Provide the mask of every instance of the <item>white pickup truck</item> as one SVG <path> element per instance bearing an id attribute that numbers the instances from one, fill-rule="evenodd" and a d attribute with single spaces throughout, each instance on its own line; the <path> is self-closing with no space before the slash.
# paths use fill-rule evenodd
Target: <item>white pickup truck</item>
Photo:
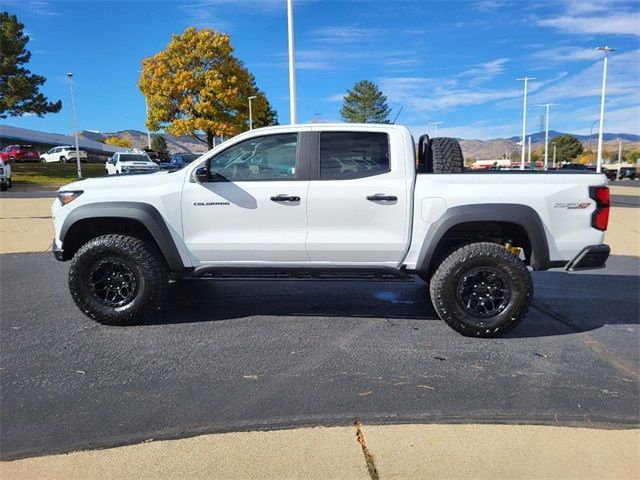
<path id="1" fill-rule="evenodd" d="M 603 243 L 609 212 L 609 193 L 605 176 L 588 172 L 463 172 L 462 150 L 454 139 L 420 137 L 417 149 L 409 129 L 394 125 L 350 124 L 311 124 L 256 129 L 226 141 L 181 170 L 144 175 L 124 175 L 84 180 L 62 187 L 52 207 L 55 228 L 54 255 L 60 261 L 72 260 L 68 282 L 74 301 L 85 314 L 102 323 L 120 325 L 138 321 L 161 306 L 170 281 L 184 277 L 384 279 L 389 280 L 420 277 L 428 283 L 431 299 L 437 314 L 455 330 L 467 336 L 490 337 L 504 333 L 525 317 L 534 292 L 529 271 L 562 268 L 573 270 L 604 267 L 610 248 Z"/>

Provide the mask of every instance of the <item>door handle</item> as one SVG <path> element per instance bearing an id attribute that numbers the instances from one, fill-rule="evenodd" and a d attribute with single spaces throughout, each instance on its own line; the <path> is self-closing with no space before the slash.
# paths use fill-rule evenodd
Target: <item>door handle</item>
<path id="1" fill-rule="evenodd" d="M 388 195 L 382 194 L 376 194 L 372 195 L 366 196 L 367 200 L 376 202 L 377 201 L 387 201 L 389 202 L 398 200 L 397 196 Z"/>
<path id="2" fill-rule="evenodd" d="M 295 196 L 277 195 L 279 196 L 274 196 L 270 197 L 271 200 L 275 202 L 299 202 L 301 197 Z"/>

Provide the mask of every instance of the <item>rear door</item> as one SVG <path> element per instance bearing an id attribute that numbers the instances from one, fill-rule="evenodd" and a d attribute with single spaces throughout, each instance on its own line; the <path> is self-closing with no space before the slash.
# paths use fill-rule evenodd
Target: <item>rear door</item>
<path id="1" fill-rule="evenodd" d="M 289 131 L 285 129 L 240 141 L 217 153 L 207 162 L 210 179 L 201 183 L 188 179 L 183 190 L 182 209 L 184 240 L 195 261 L 202 264 L 239 265 L 279 265 L 308 263 L 305 245 L 307 226 L 306 212 L 307 208 L 309 149 L 305 147 L 309 134 L 298 127 Z"/>
<path id="2" fill-rule="evenodd" d="M 409 207 L 409 195 L 403 145 L 400 139 L 382 129 L 369 131 L 341 131 L 338 129 L 318 132 L 317 137 L 319 144 L 317 160 L 309 185 L 307 251 L 312 262 L 346 265 L 361 264 L 383 266 L 398 266 L 403 259 L 408 243 Z"/>

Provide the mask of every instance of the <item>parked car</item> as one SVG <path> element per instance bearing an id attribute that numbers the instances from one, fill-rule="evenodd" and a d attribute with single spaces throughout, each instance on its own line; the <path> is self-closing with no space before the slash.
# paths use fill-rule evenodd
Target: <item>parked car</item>
<path id="1" fill-rule="evenodd" d="M 158 171 L 159 169 L 158 165 L 150 159 L 146 153 L 138 152 L 116 152 L 111 159 L 106 162 L 105 168 L 108 175 L 118 174 L 141 173 L 150 173 Z"/>
<path id="2" fill-rule="evenodd" d="M 10 145 L 0 150 L 0 157 L 5 163 L 14 162 L 38 161 L 40 157 L 39 153 L 32 145 Z"/>
<path id="3" fill-rule="evenodd" d="M 9 162 L 5 162 L 0 159 L 0 191 L 5 191 L 12 186 L 11 171 L 11 166 Z"/>
<path id="4" fill-rule="evenodd" d="M 617 179 L 618 173 L 616 170 L 610 170 L 605 167 L 601 167 L 601 173 L 602 173 L 606 176 L 608 180 L 613 181 Z M 593 172 L 597 172 L 597 166 L 593 165 L 588 165 L 586 169 Z"/>
<path id="5" fill-rule="evenodd" d="M 629 179 L 633 180 L 639 178 L 639 176 L 638 171 L 636 167 L 621 167 L 619 171 L 618 179 Z"/>
<path id="6" fill-rule="evenodd" d="M 170 161 L 166 162 L 161 162 L 159 165 L 161 169 L 175 170 L 180 169 L 184 167 L 204 154 L 202 153 L 177 153 L 172 155 Z"/>
<path id="7" fill-rule="evenodd" d="M 574 163 L 566 163 L 568 164 L 563 164 L 561 167 L 562 170 L 568 170 L 566 169 L 575 170 L 589 170 L 588 166 L 584 164 Z"/>
<path id="8" fill-rule="evenodd" d="M 59 146 L 50 149 L 49 151 L 45 153 L 40 155 L 40 161 L 43 163 L 51 163 L 56 162 L 65 163 L 68 161 L 76 161 L 76 150 L 74 146 Z M 87 155 L 86 151 L 79 150 L 79 156 L 81 161 L 87 161 Z"/>
<path id="9" fill-rule="evenodd" d="M 604 174 L 519 173 L 515 172 L 463 173 L 463 153 L 456 139 L 420 137 L 417 157 L 410 129 L 398 125 L 350 124 L 312 124 L 261 128 L 244 132 L 173 174 L 81 180 L 62 187 L 52 207 L 55 236 L 52 252 L 57 260 L 71 261 L 68 279 L 71 296 L 83 314 L 104 324 L 125 325 L 155 313 L 166 297 L 170 279 L 229 277 L 239 278 L 344 279 L 375 279 L 413 281 L 412 273 L 427 281 L 434 310 L 452 329 L 470 337 L 494 337 L 509 331 L 525 317 L 533 299 L 533 283 L 528 267 L 537 270 L 560 268 L 572 271 L 604 267 L 611 249 L 603 243 L 609 215 L 609 191 Z M 362 163 L 344 168 L 340 160 L 358 157 L 373 163 L 374 169 Z"/>

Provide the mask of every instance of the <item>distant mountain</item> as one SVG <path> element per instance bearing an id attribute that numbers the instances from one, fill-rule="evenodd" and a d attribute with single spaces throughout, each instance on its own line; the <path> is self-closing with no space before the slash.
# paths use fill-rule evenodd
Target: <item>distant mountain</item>
<path id="1" fill-rule="evenodd" d="M 465 156 L 469 158 L 486 159 L 497 159 L 515 152 L 519 152 L 521 148 L 518 144 L 520 137 L 511 137 L 486 140 L 458 139 Z M 81 136 L 88 139 L 102 142 L 110 136 L 131 138 L 133 148 L 142 148 L 147 147 L 148 143 L 147 133 L 136 130 L 130 129 L 114 132 L 105 132 L 85 131 L 81 132 Z M 156 134 L 152 132 L 152 136 L 161 135 L 166 139 L 170 153 L 186 152 L 201 153 L 207 151 L 207 146 L 203 143 L 190 136 L 176 136 L 168 134 Z M 618 142 L 622 140 L 625 151 L 640 150 L 640 135 L 608 133 L 603 133 L 605 153 L 618 151 Z M 591 136 L 573 135 L 582 142 L 585 149 L 595 149 L 597 142 L 597 133 Z M 544 145 L 544 132 L 539 132 L 531 135 L 532 148 L 534 149 Z M 549 131 L 549 141 L 563 133 L 555 131 Z"/>
<path id="2" fill-rule="evenodd" d="M 116 137 L 120 138 L 127 137 L 131 138 L 132 144 L 132 148 L 143 148 L 148 146 L 148 140 L 147 133 L 131 129 L 114 132 L 108 132 L 82 131 L 79 136 L 92 140 L 102 142 L 109 137 Z M 152 138 L 156 136 L 163 136 L 167 143 L 170 154 L 181 152 L 185 152 L 202 153 L 208 150 L 207 145 L 198 141 L 194 138 L 189 136 L 176 136 L 169 134 L 151 133 Z"/>
<path id="3" fill-rule="evenodd" d="M 636 141 L 640 141 L 640 135 L 620 133 L 603 133 L 603 141 L 623 140 L 635 142 Z M 593 135 L 582 135 L 570 134 L 582 142 L 594 141 L 598 139 L 598 134 L 594 133 Z M 544 142 L 545 132 L 541 130 L 541 132 L 530 134 L 532 143 Z M 549 130 L 549 139 L 552 139 L 558 136 L 564 135 L 565 133 Z M 520 136 L 509 137 L 509 141 L 520 142 Z"/>

